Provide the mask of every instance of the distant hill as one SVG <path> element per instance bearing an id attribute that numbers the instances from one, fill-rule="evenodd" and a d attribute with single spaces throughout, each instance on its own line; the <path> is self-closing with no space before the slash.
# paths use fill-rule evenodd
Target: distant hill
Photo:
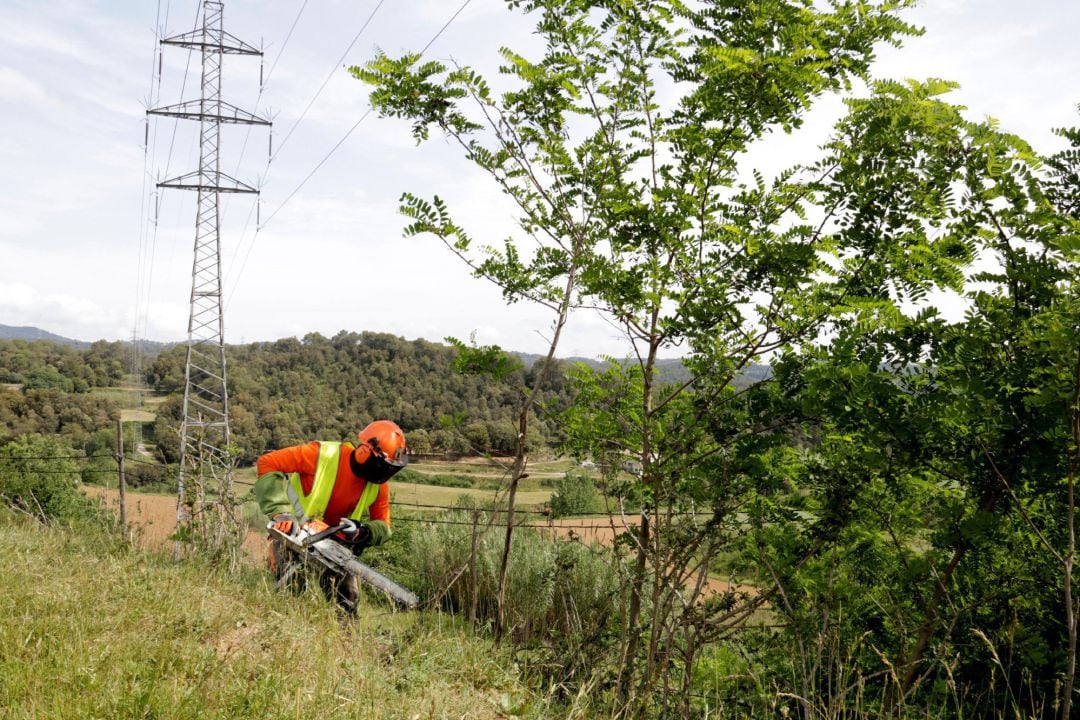
<path id="1" fill-rule="evenodd" d="M 691 373 L 685 366 L 680 358 L 657 359 L 656 367 L 659 380 L 664 384 L 680 384 L 691 380 Z M 734 384 L 737 389 L 767 379 L 773 374 L 770 366 L 756 363 L 749 366 L 735 378 Z M 572 363 L 580 362 L 598 370 L 603 368 L 607 365 L 607 361 L 580 357 L 562 358 L 564 362 Z M 528 367 L 544 357 L 538 354 L 522 353 L 515 353 Z M 631 359 L 625 359 L 622 363 L 631 363 Z"/>
<path id="2" fill-rule="evenodd" d="M 29 341 L 40 340 L 45 340 L 58 343 L 77 348 L 84 349 L 89 348 L 91 343 L 68 338 L 31 326 L 9 326 L 0 324 L 0 339 L 23 340 Z"/>
<path id="3" fill-rule="evenodd" d="M 680 358 L 657 359 L 657 370 L 662 383 L 682 383 L 690 379 L 690 374 L 683 364 Z M 608 361 L 592 358 L 578 357 L 558 358 L 567 363 L 582 363 L 596 370 L 601 370 L 607 366 Z M 527 367 L 531 367 L 535 362 L 543 359 L 544 355 L 529 353 L 515 352 L 514 355 L 518 356 Z M 622 362 L 627 365 L 631 360 L 627 359 Z"/>
<path id="4" fill-rule="evenodd" d="M 31 341 L 44 340 L 64 345 L 78 349 L 89 349 L 93 343 L 64 337 L 36 327 L 28 326 L 9 326 L 0 324 L 0 340 L 18 340 Z M 169 343 L 140 339 L 137 344 L 141 350 L 150 354 L 155 354 L 166 348 L 170 347 L 177 343 Z M 130 341 L 119 341 L 123 344 L 130 346 Z"/>
<path id="5" fill-rule="evenodd" d="M 79 349 L 88 349 L 92 343 L 64 337 L 36 327 L 28 326 L 9 326 L 0 324 L 0 340 L 46 340 Z M 666 384 L 680 384 L 688 381 L 692 377 L 680 358 L 665 358 L 657 360 L 657 369 L 660 382 Z M 771 374 L 770 366 L 753 364 L 735 380 L 736 387 L 769 378 Z M 153 356 L 165 349 L 181 343 L 168 343 L 146 340 L 138 340 L 140 349 Z M 608 365 L 606 360 L 574 356 L 567 358 L 558 358 L 565 363 L 573 363 L 580 362 L 598 370 Z M 540 354 L 520 352 L 515 352 L 511 353 L 520 358 L 527 368 L 545 356 Z M 631 359 L 627 359 L 622 362 L 629 363 Z M 130 344 L 126 341 L 122 341 L 126 345 Z"/>

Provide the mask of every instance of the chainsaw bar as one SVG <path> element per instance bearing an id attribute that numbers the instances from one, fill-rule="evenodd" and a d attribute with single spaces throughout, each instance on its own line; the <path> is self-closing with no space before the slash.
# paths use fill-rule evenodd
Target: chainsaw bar
<path id="1" fill-rule="evenodd" d="M 275 528 L 271 522 L 268 527 L 271 536 L 283 541 L 287 549 L 303 558 L 306 563 L 320 566 L 340 575 L 348 575 L 356 577 L 358 581 L 386 595 L 390 600 L 403 609 L 413 610 L 419 607 L 420 602 L 418 596 L 368 565 L 359 561 L 351 551 L 340 543 L 328 537 L 309 542 L 316 536 L 304 535 L 307 531 L 302 529 L 300 535 L 288 535 Z"/>

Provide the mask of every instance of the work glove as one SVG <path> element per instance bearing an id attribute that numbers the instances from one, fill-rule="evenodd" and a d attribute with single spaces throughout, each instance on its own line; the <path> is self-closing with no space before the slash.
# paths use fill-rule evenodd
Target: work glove
<path id="1" fill-rule="evenodd" d="M 335 537 L 348 546 L 355 550 L 363 549 L 372 542 L 373 534 L 369 527 L 363 522 L 358 522 L 350 529 L 344 530 L 335 534 Z"/>
<path id="2" fill-rule="evenodd" d="M 273 528 L 289 536 L 294 535 L 299 528 L 299 524 L 294 516 L 289 513 L 278 513 L 272 517 Z"/>

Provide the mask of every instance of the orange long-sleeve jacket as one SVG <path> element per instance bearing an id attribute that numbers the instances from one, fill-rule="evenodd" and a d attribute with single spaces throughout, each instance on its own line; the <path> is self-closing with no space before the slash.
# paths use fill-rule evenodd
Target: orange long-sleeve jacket
<path id="1" fill-rule="evenodd" d="M 319 452 L 320 442 L 314 441 L 306 444 L 288 447 L 266 453 L 257 460 L 257 473 L 260 478 L 267 473 L 278 472 L 286 474 L 299 473 L 304 493 L 311 493 Z M 348 517 L 354 510 L 367 483 L 353 473 L 349 459 L 354 449 L 353 444 L 345 443 L 342 447 L 334 486 L 322 520 L 330 525 L 337 525 L 343 517 Z M 379 488 L 379 493 L 367 512 L 370 520 L 385 523 L 388 532 L 390 524 L 389 486 L 384 482 Z M 276 512 L 293 512 L 282 484 L 280 491 L 280 499 L 272 496 L 259 498 L 260 506 L 270 516 Z M 369 449 L 362 445 L 361 452 Z"/>

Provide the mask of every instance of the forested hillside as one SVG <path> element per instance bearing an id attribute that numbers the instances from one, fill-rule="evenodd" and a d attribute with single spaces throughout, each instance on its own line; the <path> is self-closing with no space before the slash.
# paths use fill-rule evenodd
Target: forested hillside
<path id="1" fill-rule="evenodd" d="M 512 448 L 515 430 L 512 414 L 530 370 L 521 369 L 501 380 L 462 374 L 454 369 L 454 349 L 424 340 L 408 341 L 388 334 L 340 332 L 331 339 L 312 333 L 299 340 L 294 338 L 230 347 L 227 351 L 232 432 L 244 460 L 249 461 L 268 449 L 314 438 L 346 438 L 372 419 L 387 417 L 395 419 L 409 435 L 414 452 L 466 453 L 475 450 L 501 452 Z M 157 421 L 157 439 L 170 462 L 176 458 L 175 433 L 168 430 L 180 419 L 185 348 L 177 347 L 160 354 L 147 370 L 147 383 L 155 392 L 173 394 L 163 405 Z M 565 405 L 567 389 L 560 371 L 546 396 L 546 407 L 553 412 Z M 538 449 L 558 441 L 555 425 L 540 418 L 532 441 Z"/>
<path id="2" fill-rule="evenodd" d="M 534 356 L 521 355 L 522 367 L 504 378 L 460 373 L 455 367 L 456 349 L 443 344 L 373 332 L 355 333 L 342 331 L 330 339 L 314 332 L 303 337 L 227 347 L 231 428 L 244 464 L 269 449 L 314 438 L 345 438 L 375 417 L 393 417 L 408 433 L 414 453 L 511 452 L 516 430 L 515 414 L 522 389 L 532 383 Z M 130 343 L 98 341 L 83 349 L 54 341 L 0 340 L 0 382 L 10 386 L 0 396 L 0 441 L 29 432 L 67 435 L 76 447 L 84 446 L 96 430 L 110 429 L 118 411 L 105 389 L 123 386 L 130 395 L 139 392 L 130 373 L 135 361 Z M 141 381 L 158 417 L 146 427 L 146 435 L 155 439 L 162 460 L 174 463 L 178 458 L 177 430 L 181 413 L 186 346 L 176 345 L 156 352 L 143 350 L 139 363 L 144 369 Z M 531 425 L 530 445 L 537 449 L 554 448 L 561 439 L 555 417 L 570 399 L 566 372 L 576 360 L 559 361 L 544 394 L 541 413 Z M 678 360 L 667 360 L 658 374 L 662 382 L 685 382 L 689 374 Z M 745 377 L 760 380 L 769 369 L 755 365 Z M 588 361 L 593 368 L 603 367 L 604 361 Z"/>
<path id="3" fill-rule="evenodd" d="M 0 340 L 0 445 L 25 434 L 58 435 L 69 447 L 89 453 L 99 446 L 110 448 L 116 433 L 109 433 L 119 413 L 115 400 L 106 392 L 94 392 L 120 383 L 130 362 L 130 348 L 121 343 L 98 342 L 83 350 L 53 341 Z"/>
<path id="4" fill-rule="evenodd" d="M 454 367 L 455 349 L 423 340 L 409 341 L 387 334 L 342 332 L 330 339 L 317 334 L 227 348 L 232 430 L 244 464 L 268 449 L 313 438 L 345 438 L 376 417 L 394 417 L 408 433 L 414 452 L 466 453 L 475 451 L 506 452 L 513 447 L 515 428 L 513 413 L 532 370 L 523 367 L 500 380 L 458 372 Z M 0 395 L 0 442 L 28 432 L 67 436 L 73 447 L 85 449 L 96 430 L 110 430 L 119 411 L 110 393 L 137 391 L 128 371 L 133 362 L 130 344 L 98 342 L 83 350 L 49 341 L 0 340 L 0 382 L 8 385 Z M 181 413 L 185 347 L 174 346 L 153 357 L 144 357 L 144 386 L 158 417 L 145 428 L 147 436 L 155 439 L 163 461 L 177 461 L 177 429 Z M 544 415 L 533 424 L 532 444 L 538 449 L 554 446 L 560 439 L 551 415 L 565 406 L 568 396 L 564 362 L 545 395 Z"/>
<path id="5" fill-rule="evenodd" d="M 0 383 L 23 385 L 27 390 L 44 388 L 83 393 L 94 387 L 104 387 L 118 384 L 131 364 L 131 347 L 124 343 L 99 341 L 82 349 L 54 340 L 16 340 L 0 340 Z"/>

